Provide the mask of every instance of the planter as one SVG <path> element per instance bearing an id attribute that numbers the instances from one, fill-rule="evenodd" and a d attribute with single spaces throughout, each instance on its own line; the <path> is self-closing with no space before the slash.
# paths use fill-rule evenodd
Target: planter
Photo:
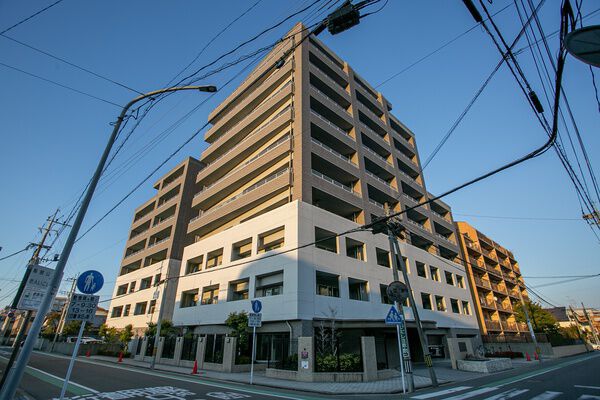
<path id="1" fill-rule="evenodd" d="M 511 369 L 513 364 L 509 358 L 494 358 L 496 359 L 480 360 L 457 360 L 457 368 L 460 370 L 471 372 L 488 373 L 501 371 Z"/>

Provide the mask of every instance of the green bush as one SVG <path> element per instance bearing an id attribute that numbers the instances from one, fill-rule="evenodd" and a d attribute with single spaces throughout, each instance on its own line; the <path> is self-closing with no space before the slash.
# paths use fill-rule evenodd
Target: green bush
<path id="1" fill-rule="evenodd" d="M 120 352 L 120 351 L 109 350 L 103 349 L 98 349 L 97 354 L 100 355 L 114 357 L 118 357 Z M 124 351 L 123 353 L 123 357 L 126 358 L 128 358 L 132 355 L 128 352 Z"/>
<path id="2" fill-rule="evenodd" d="M 340 355 L 339 359 L 340 367 L 340 372 L 358 372 L 362 370 L 361 364 L 362 364 L 360 355 L 356 354 L 349 353 L 345 353 Z"/>
<path id="3" fill-rule="evenodd" d="M 322 372 L 335 372 L 337 369 L 337 360 L 336 356 L 331 354 L 325 355 L 317 355 L 316 362 L 317 371 Z"/>
<path id="4" fill-rule="evenodd" d="M 237 360 L 236 363 L 238 365 L 250 364 L 251 363 L 251 359 L 249 356 L 241 355 L 240 355 Z"/>

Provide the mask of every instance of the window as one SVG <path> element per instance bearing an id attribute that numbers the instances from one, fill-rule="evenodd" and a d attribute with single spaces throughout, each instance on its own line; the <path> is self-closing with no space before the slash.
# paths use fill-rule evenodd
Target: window
<path id="1" fill-rule="evenodd" d="M 135 290 L 136 284 L 135 280 L 134 282 L 131 282 L 129 288 L 129 293 L 133 293 Z"/>
<path id="2" fill-rule="evenodd" d="M 393 304 L 393 303 L 389 298 L 387 294 L 387 291 L 388 285 L 380 284 L 380 290 L 381 300 L 382 304 Z"/>
<path id="3" fill-rule="evenodd" d="M 223 259 L 223 248 L 220 248 L 220 249 L 212 251 L 207 254 L 207 258 L 206 267 L 208 269 L 218 266 L 222 265 Z"/>
<path id="4" fill-rule="evenodd" d="M 202 267 L 203 261 L 203 255 L 202 255 L 195 257 L 187 261 L 185 273 L 186 275 L 200 271 Z"/>
<path id="5" fill-rule="evenodd" d="M 454 283 L 453 274 L 451 272 L 445 271 L 445 275 L 446 283 L 450 285 L 454 285 Z"/>
<path id="6" fill-rule="evenodd" d="M 315 240 L 316 242 L 315 246 L 320 249 L 332 252 L 337 253 L 337 238 L 335 233 L 328 231 L 318 227 L 315 227 Z"/>
<path id="7" fill-rule="evenodd" d="M 118 286 L 116 294 L 118 296 L 123 295 L 127 293 L 128 284 L 126 284 Z"/>
<path id="8" fill-rule="evenodd" d="M 237 260 L 249 257 L 251 256 L 252 248 L 252 237 L 247 239 L 243 240 L 233 244 L 232 249 L 232 260 Z"/>
<path id="9" fill-rule="evenodd" d="M 111 318 L 115 318 L 120 317 L 122 316 L 123 308 L 123 306 L 118 306 L 120 307 L 115 307 L 112 309 Z"/>
<path id="10" fill-rule="evenodd" d="M 377 265 L 378 265 L 390 268 L 391 264 L 390 263 L 390 256 L 388 251 L 381 249 L 376 247 L 376 253 Z"/>
<path id="11" fill-rule="evenodd" d="M 268 275 L 256 276 L 256 282 L 255 297 L 260 297 L 273 296 L 283 294 L 283 271 L 279 271 Z"/>
<path id="12" fill-rule="evenodd" d="M 196 290 L 191 290 L 182 292 L 181 302 L 180 304 L 180 308 L 184 308 L 196 306 L 198 301 L 198 289 L 194 289 Z"/>
<path id="13" fill-rule="evenodd" d="M 430 266 L 430 273 L 431 279 L 435 281 L 440 282 L 440 276 L 438 267 Z"/>
<path id="14" fill-rule="evenodd" d="M 240 280 L 229 283 L 229 300 L 232 301 L 244 300 L 248 299 L 249 291 L 249 279 L 243 279 L 245 280 Z"/>
<path id="15" fill-rule="evenodd" d="M 457 273 L 456 278 L 457 286 L 460 288 L 465 288 L 464 279 L 465 278 L 461 275 L 458 275 Z"/>
<path id="16" fill-rule="evenodd" d="M 433 308 L 432 309 L 431 295 L 427 293 L 421 293 L 421 298 L 423 306 L 423 308 L 428 310 L 432 310 Z"/>
<path id="17" fill-rule="evenodd" d="M 368 282 L 351 278 L 348 278 L 349 292 L 349 298 L 354 300 L 365 301 L 369 301 L 368 290 Z"/>
<path id="18" fill-rule="evenodd" d="M 421 277 L 426 278 L 426 271 L 425 264 L 421 263 L 423 262 L 416 261 L 416 265 L 417 271 L 418 276 Z"/>
<path id="19" fill-rule="evenodd" d="M 125 317 L 129 316 L 131 305 L 126 305 L 124 308 L 123 316 Z"/>
<path id="20" fill-rule="evenodd" d="M 340 276 L 319 271 L 316 271 L 316 294 L 319 295 L 333 297 L 339 297 L 339 277 Z"/>
<path id="21" fill-rule="evenodd" d="M 451 297 L 451 304 L 452 312 L 457 314 L 460 313 L 460 309 L 458 300 L 456 299 L 452 299 Z"/>
<path id="22" fill-rule="evenodd" d="M 445 312 L 446 310 L 446 305 L 445 300 L 443 296 L 437 296 L 436 294 L 435 299 L 436 305 L 436 309 L 439 311 Z"/>
<path id="23" fill-rule="evenodd" d="M 148 314 L 153 314 L 155 310 L 156 306 L 156 300 L 151 300 L 148 309 Z"/>
<path id="24" fill-rule="evenodd" d="M 145 278 L 140 281 L 140 290 L 142 290 L 147 289 L 151 287 L 152 279 L 151 275 L 150 277 Z"/>
<path id="25" fill-rule="evenodd" d="M 402 257 L 402 259 L 403 259 L 407 274 L 408 273 L 410 273 L 410 265 L 408 260 L 407 257 Z M 401 267 L 400 265 L 399 267 Z"/>
<path id="26" fill-rule="evenodd" d="M 259 235 L 258 238 L 258 248 L 257 250 L 259 254 L 273 250 L 284 246 L 284 239 L 285 229 L 282 225 L 282 227 L 277 228 Z"/>
<path id="27" fill-rule="evenodd" d="M 219 285 L 212 285 L 214 286 L 210 286 L 203 288 L 202 295 L 201 303 L 202 305 L 213 304 L 217 304 L 218 302 Z"/>
<path id="28" fill-rule="evenodd" d="M 161 274 L 157 274 L 156 276 L 155 274 L 154 281 L 154 285 L 158 285 L 159 281 L 160 283 L 161 278 Z"/>
<path id="29" fill-rule="evenodd" d="M 468 301 L 462 301 L 463 314 L 464 313 L 466 315 L 471 315 L 471 313 L 470 306 Z"/>
<path id="30" fill-rule="evenodd" d="M 358 260 L 364 261 L 366 260 L 365 253 L 365 245 L 361 242 L 350 238 L 346 238 L 346 255 L 349 257 L 354 258 Z"/>
<path id="31" fill-rule="evenodd" d="M 145 314 L 146 312 L 147 302 L 138 302 L 140 303 L 136 303 L 134 310 L 134 315 L 138 315 Z"/>

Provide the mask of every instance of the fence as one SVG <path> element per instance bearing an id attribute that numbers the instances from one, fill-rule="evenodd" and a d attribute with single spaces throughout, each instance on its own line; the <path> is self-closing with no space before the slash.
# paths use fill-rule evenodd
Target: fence
<path id="1" fill-rule="evenodd" d="M 162 352 L 160 356 L 161 358 L 172 359 L 174 358 L 175 353 L 175 349 L 177 338 L 176 336 L 168 336 L 170 337 L 165 337 L 163 343 Z"/>
<path id="2" fill-rule="evenodd" d="M 185 336 L 183 339 L 181 356 L 181 360 L 190 361 L 196 361 L 196 356 L 198 340 L 198 335 L 192 335 L 190 336 Z"/>
<path id="3" fill-rule="evenodd" d="M 524 333 L 519 335 L 482 335 L 482 341 L 485 343 L 533 343 L 530 333 Z M 542 333 L 536 333 L 535 335 L 538 343 L 548 343 L 549 341 L 547 335 Z"/>
<path id="4" fill-rule="evenodd" d="M 136 349 L 135 351 L 135 355 L 139 355 L 141 351 L 142 348 L 143 338 L 142 339 L 141 337 L 137 339 Z"/>
<path id="5" fill-rule="evenodd" d="M 235 359 L 235 364 L 238 365 L 250 364 L 251 360 L 252 352 L 252 337 L 249 333 L 244 340 L 240 337 L 237 338 L 236 346 Z"/>
<path id="6" fill-rule="evenodd" d="M 206 336 L 206 348 L 204 358 L 204 362 L 221 364 L 223 362 L 224 340 L 225 335 L 219 334 L 211 335 Z"/>
<path id="7" fill-rule="evenodd" d="M 284 336 L 274 337 L 273 336 L 267 359 L 267 368 L 271 368 L 287 370 L 298 370 L 298 356 L 297 352 L 298 348 L 298 340 L 294 339 L 290 340 L 288 335 Z"/>
<path id="8" fill-rule="evenodd" d="M 153 353 L 155 338 L 156 337 L 152 336 L 148 338 L 147 345 L 145 353 L 146 358 L 147 357 L 149 357 L 153 355 Z"/>

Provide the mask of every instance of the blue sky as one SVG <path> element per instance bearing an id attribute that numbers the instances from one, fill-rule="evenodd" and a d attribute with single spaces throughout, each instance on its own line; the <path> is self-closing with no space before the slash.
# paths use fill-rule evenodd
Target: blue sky
<path id="1" fill-rule="evenodd" d="M 18 250 L 39 236 L 37 229 L 58 206 L 66 214 L 93 171 L 120 108 L 39 80 L 0 65 L 0 120 L 2 144 L 0 148 L 0 181 L 4 187 L 0 199 L 0 257 Z M 85 2 L 66 0 L 9 32 L 8 36 L 44 50 L 143 92 L 161 88 L 193 58 L 215 34 L 256 1 L 197 2 L 180 0 L 167 2 L 137 0 Z M 580 207 L 573 188 L 555 153 L 549 153 L 444 199 L 453 207 L 456 220 L 466 220 L 515 253 L 525 276 L 598 274 L 597 259 L 599 244 L 580 217 Z M 394 105 L 393 113 L 415 133 L 422 161 L 426 159 L 499 60 L 499 54 L 481 27 L 475 29 L 444 49 L 378 88 Z M 390 1 L 383 11 L 364 19 L 355 28 L 334 37 L 325 32 L 319 37 L 349 64 L 374 87 L 475 24 L 461 1 Z M 545 137 L 507 68 L 503 67 L 486 89 L 458 129 L 424 173 L 429 191 L 438 193 L 527 152 L 542 143 Z M 179 93 L 160 103 L 144 121 L 109 169 L 109 174 L 133 156 L 134 164 L 100 185 L 84 223 L 85 230 L 207 120 L 208 113 L 235 86 L 231 86 L 208 101 L 152 149 L 134 154 L 206 98 L 207 94 Z M 150 183 L 189 155 L 199 156 L 206 144 L 198 137 L 189 144 L 153 178 L 75 246 L 66 270 L 66 277 L 91 268 L 105 273 L 106 287 L 102 290 L 103 300 L 110 297 L 134 208 L 154 194 Z M 136 94 L 0 37 L 0 62 L 120 104 L 124 104 Z M 588 68 L 569 56 L 563 83 L 593 165 L 600 163 L 599 114 Z M 263 0 L 210 46 L 193 66 L 198 67 L 310 2 L 306 0 L 283 1 Z M 553 304 L 585 303 L 600 308 L 597 278 L 540 288 L 539 293 Z M 0 306 L 8 304 L 29 255 L 25 253 L 0 262 Z M 53 2 L 37 0 L 25 2 L 0 2 L 0 31 Z M 488 7 L 494 13 L 511 4 L 494 18 L 504 35 L 512 41 L 520 26 L 513 2 L 496 1 Z M 540 18 L 546 34 L 558 29 L 560 1 L 550 0 L 542 8 Z M 543 91 L 529 52 L 523 52 L 518 58 L 531 84 L 544 102 Z M 242 50 L 247 52 L 277 40 L 301 17 L 294 18 Z M 220 86 L 242 68 L 237 67 L 200 82 Z M 560 220 L 536 220 L 493 218 L 483 216 L 566 219 Z M 583 15 L 595 11 L 594 2 L 585 1 Z M 543 285 L 551 280 L 527 279 L 530 286 Z M 586 25 L 600 23 L 597 15 L 585 21 Z M 556 37 L 549 41 L 554 52 Z"/>

